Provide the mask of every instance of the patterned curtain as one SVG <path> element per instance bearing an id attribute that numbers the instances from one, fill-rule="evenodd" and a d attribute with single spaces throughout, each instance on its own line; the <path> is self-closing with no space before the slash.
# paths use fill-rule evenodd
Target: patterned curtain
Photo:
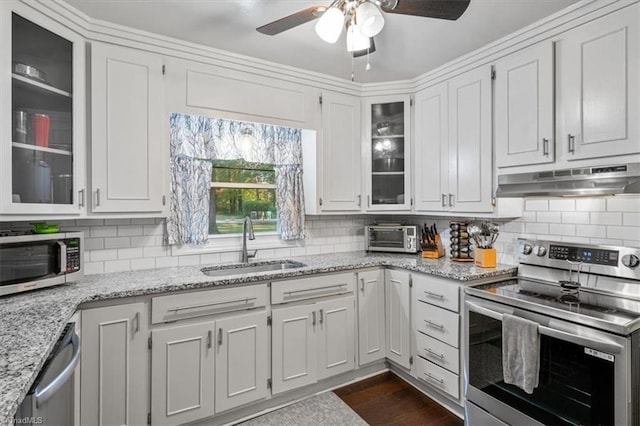
<path id="1" fill-rule="evenodd" d="M 276 135 L 275 145 L 276 169 L 276 184 L 277 188 L 276 201 L 278 212 L 278 228 L 281 240 L 296 240 L 305 238 L 305 219 L 302 160 L 301 129 L 279 127 L 275 129 Z"/>
<path id="2" fill-rule="evenodd" d="M 173 113 L 170 118 L 171 128 L 171 193 L 170 216 L 167 221 L 168 244 L 204 244 L 208 242 L 210 191 L 210 183 L 213 159 L 243 159 L 249 162 L 268 163 L 275 164 L 276 187 L 276 203 L 278 211 L 278 229 L 281 240 L 304 239 L 304 197 L 302 183 L 302 161 L 301 130 L 261 124 L 246 123 L 224 119 L 217 119 Z M 250 144 L 246 144 L 247 138 L 241 136 L 248 131 L 252 135 Z"/>
<path id="3" fill-rule="evenodd" d="M 170 215 L 166 222 L 168 244 L 179 244 L 200 245 L 208 243 L 209 208 L 209 193 L 212 169 L 212 165 L 208 158 L 213 149 L 211 119 L 204 117 L 193 116 L 181 114 L 171 114 L 170 119 L 171 130 L 170 151 L 170 183 L 171 187 L 170 204 Z"/>

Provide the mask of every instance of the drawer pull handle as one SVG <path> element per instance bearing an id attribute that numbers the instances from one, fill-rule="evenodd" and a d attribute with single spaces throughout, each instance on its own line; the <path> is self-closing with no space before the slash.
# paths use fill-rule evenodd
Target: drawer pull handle
<path id="1" fill-rule="evenodd" d="M 442 387 L 444 387 L 444 379 L 441 379 L 434 376 L 430 373 L 426 372 L 428 373 L 424 373 L 424 374 L 427 378 L 428 379 L 439 384 Z"/>
<path id="2" fill-rule="evenodd" d="M 575 135 L 569 134 L 568 135 L 568 153 L 573 154 L 575 154 Z"/>
<path id="3" fill-rule="evenodd" d="M 364 294 L 365 290 L 365 282 L 364 278 L 361 278 L 361 290 Z"/>
<path id="4" fill-rule="evenodd" d="M 424 348 L 425 352 L 426 350 L 426 354 L 439 359 L 442 361 L 446 360 L 445 359 L 445 355 L 443 354 L 439 354 L 433 351 L 429 348 Z"/>
<path id="5" fill-rule="evenodd" d="M 435 323 L 429 320 L 426 319 L 424 320 L 427 325 L 434 328 L 444 331 L 444 325 L 442 324 Z"/>
<path id="6" fill-rule="evenodd" d="M 348 285 L 345 283 L 341 283 L 343 284 L 338 284 L 321 287 L 316 287 L 314 288 L 297 290 L 287 291 L 284 293 L 291 295 L 297 293 L 313 291 L 329 289 L 334 288 L 340 288 Z"/>
<path id="7" fill-rule="evenodd" d="M 542 139 L 543 145 L 543 156 L 549 156 L 549 139 L 545 138 Z"/>
<path id="8" fill-rule="evenodd" d="M 446 207 L 446 201 L 447 195 L 443 193 L 441 194 L 442 200 L 442 207 Z"/>
<path id="9" fill-rule="evenodd" d="M 324 315 L 323 309 L 320 309 L 319 312 L 319 323 L 323 325 Z"/>
<path id="10" fill-rule="evenodd" d="M 434 299 L 444 300 L 445 298 L 446 297 L 442 294 L 433 293 L 428 291 L 424 291 L 424 292 L 427 297 L 436 298 Z"/>
<path id="11" fill-rule="evenodd" d="M 315 328 L 316 322 L 316 311 L 312 311 L 312 324 Z"/>
<path id="12" fill-rule="evenodd" d="M 207 334 L 207 348 L 210 349 L 212 348 L 212 332 L 210 329 Z"/>
<path id="13" fill-rule="evenodd" d="M 223 342 L 223 332 L 222 328 L 219 328 L 218 331 L 218 345 L 221 346 Z"/>
<path id="14" fill-rule="evenodd" d="M 218 305 L 242 302 L 246 304 L 253 300 L 257 300 L 257 297 L 246 297 L 244 298 L 236 299 L 217 302 L 213 302 L 195 305 L 190 305 L 178 307 L 170 308 L 167 311 L 176 313 L 180 311 L 200 308 L 217 306 Z"/>
<path id="15" fill-rule="evenodd" d="M 138 312 L 137 311 L 134 317 L 135 324 L 133 328 L 133 332 L 136 333 L 140 331 L 140 313 Z"/>

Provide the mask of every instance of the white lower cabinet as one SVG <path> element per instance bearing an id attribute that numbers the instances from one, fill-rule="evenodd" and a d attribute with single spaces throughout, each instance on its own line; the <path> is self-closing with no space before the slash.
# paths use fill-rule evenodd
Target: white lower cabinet
<path id="1" fill-rule="evenodd" d="M 268 341 L 267 313 L 263 311 L 216 321 L 216 330 L 215 395 L 215 412 L 217 413 L 265 398 L 268 394 L 267 380 L 268 376 Z"/>
<path id="2" fill-rule="evenodd" d="M 153 425 L 176 425 L 214 415 L 214 355 L 212 339 L 215 325 L 213 320 L 201 323 L 170 327 L 152 332 L 151 404 L 151 419 Z"/>
<path id="3" fill-rule="evenodd" d="M 386 270 L 385 277 L 386 351 L 386 357 L 397 364 L 408 369 L 411 367 L 410 338 L 411 338 L 410 317 L 410 306 L 411 294 L 410 287 L 411 276 L 408 272 L 393 270 Z"/>
<path id="4" fill-rule="evenodd" d="M 461 332 L 460 305 L 460 285 L 455 281 L 423 274 L 414 274 L 413 279 L 415 294 L 413 301 L 414 335 L 416 362 L 415 374 L 417 378 L 437 390 L 444 393 L 461 403 L 460 352 Z"/>
<path id="5" fill-rule="evenodd" d="M 314 383 L 319 380 L 355 369 L 355 300 L 352 296 L 300 306 L 278 308 L 272 311 L 272 345 L 273 349 L 272 369 L 273 395 Z"/>
<path id="6" fill-rule="evenodd" d="M 81 386 L 80 425 L 138 425 L 147 423 L 149 386 L 149 352 L 147 347 L 148 327 L 148 309 L 144 303 L 133 303 L 124 305 L 105 307 L 83 310 L 81 321 L 82 352 L 81 361 Z"/>
<path id="7" fill-rule="evenodd" d="M 314 383 L 320 380 L 355 369 L 355 348 L 356 344 L 354 281 L 354 273 L 341 273 L 300 279 L 272 282 L 272 289 L 272 380 L 272 394 L 277 394 Z M 287 306 L 287 303 L 298 304 Z"/>
<path id="8" fill-rule="evenodd" d="M 359 364 L 362 365 L 386 358 L 385 313 L 385 272 L 383 268 L 375 271 L 358 272 L 357 276 L 358 308 L 358 346 Z"/>

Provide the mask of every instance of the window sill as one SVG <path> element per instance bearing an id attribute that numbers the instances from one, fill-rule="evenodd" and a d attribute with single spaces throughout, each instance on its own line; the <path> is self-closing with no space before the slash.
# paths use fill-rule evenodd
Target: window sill
<path id="1" fill-rule="evenodd" d="M 212 253 L 239 252 L 242 250 L 242 236 L 235 234 L 226 236 L 210 236 L 208 243 L 202 246 L 191 246 L 187 245 L 177 246 L 171 246 L 171 252 L 172 256 L 188 255 Z M 278 233 L 269 233 L 257 234 L 255 240 L 247 240 L 247 247 L 249 251 L 284 248 L 289 248 L 304 245 L 304 240 L 286 241 L 279 239 Z"/>

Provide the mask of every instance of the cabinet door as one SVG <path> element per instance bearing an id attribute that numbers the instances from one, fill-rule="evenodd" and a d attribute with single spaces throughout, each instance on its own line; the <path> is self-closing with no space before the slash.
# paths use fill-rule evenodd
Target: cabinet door
<path id="1" fill-rule="evenodd" d="M 436 211 L 448 209 L 448 199 L 446 194 L 448 190 L 449 168 L 448 133 L 448 85 L 446 81 L 437 85 L 425 89 L 416 94 L 415 103 L 415 174 L 415 194 L 416 200 L 415 207 L 417 211 Z"/>
<path id="2" fill-rule="evenodd" d="M 91 54 L 91 107 L 92 119 L 91 158 L 92 212 L 163 212 L 164 190 L 168 176 L 168 119 L 164 113 L 164 102 L 162 74 L 162 60 L 160 56 L 132 49 L 93 42 Z"/>
<path id="3" fill-rule="evenodd" d="M 358 273 L 358 341 L 359 364 L 361 365 L 386 358 L 385 319 L 385 298 L 384 287 L 385 274 L 383 269 L 375 271 L 365 272 Z"/>
<path id="4" fill-rule="evenodd" d="M 152 331 L 152 335 L 151 404 L 151 425 L 177 425 L 214 415 L 214 353 L 212 349 L 214 326 L 214 321 L 174 327 Z"/>
<path id="5" fill-rule="evenodd" d="M 355 298 L 353 297 L 344 298 L 317 303 L 318 333 L 318 379 L 322 379 L 355 369 Z"/>
<path id="6" fill-rule="evenodd" d="M 276 394 L 317 382 L 317 338 L 316 334 L 317 322 L 317 314 L 314 309 L 316 305 L 306 305 L 272 310 L 272 393 Z"/>
<path id="7" fill-rule="evenodd" d="M 410 169 L 410 134 L 409 130 L 410 122 L 410 96 L 388 96 L 365 100 L 365 137 L 364 147 L 366 162 L 365 172 L 367 201 L 367 211 L 395 211 L 410 210 L 411 206 Z"/>
<path id="8" fill-rule="evenodd" d="M 410 276 L 408 273 L 394 270 L 386 270 L 385 284 L 386 316 L 386 340 L 387 344 L 386 355 L 388 359 L 406 368 L 410 368 L 410 338 L 411 334 L 410 323 Z"/>
<path id="9" fill-rule="evenodd" d="M 322 188 L 319 203 L 322 211 L 359 211 L 361 207 L 361 106 L 359 98 L 351 96 L 327 92 L 322 95 L 322 135 L 321 150 L 322 165 L 319 172 L 322 182 Z"/>
<path id="10" fill-rule="evenodd" d="M 3 95 L 0 100 L 0 213 L 14 215 L 23 220 L 25 214 L 45 216 L 51 214 L 78 215 L 84 212 L 85 156 L 85 43 L 83 37 L 66 26 L 40 13 L 35 6 L 13 1 L 1 1 L 0 6 L 0 91 Z M 38 72 L 41 78 L 29 77 L 25 68 L 28 64 L 31 72 Z"/>
<path id="11" fill-rule="evenodd" d="M 638 67 L 639 54 L 638 31 L 640 7 L 634 5 L 587 24 L 567 33 L 556 45 L 556 58 L 558 70 L 557 83 L 557 138 L 559 149 L 568 160 L 602 157 L 640 152 L 639 133 L 638 84 L 640 71 Z"/>
<path id="12" fill-rule="evenodd" d="M 135 425 L 146 424 L 147 420 L 149 393 L 149 356 L 147 344 L 148 330 L 148 310 L 143 302 L 124 305 L 91 309 L 82 311 L 81 348 L 81 389 L 80 424 L 85 425 Z"/>
<path id="13" fill-rule="evenodd" d="M 492 130 L 491 71 L 490 66 L 484 66 L 467 72 L 449 81 L 449 121 L 450 125 L 449 142 L 450 157 L 449 180 L 449 190 L 447 194 L 447 203 L 451 211 L 464 212 L 492 212 Z"/>
<path id="14" fill-rule="evenodd" d="M 216 413 L 267 397 L 268 360 L 267 343 L 267 312 L 258 312 L 250 314 L 216 321 L 217 332 L 216 337 L 215 390 L 215 409 Z"/>
<path id="15" fill-rule="evenodd" d="M 553 121 L 554 108 L 553 85 L 554 81 L 553 56 L 553 45 L 551 41 L 547 41 L 510 55 L 496 62 L 495 67 L 495 130 L 496 165 L 500 167 L 547 163 L 555 161 L 555 151 L 553 141 L 554 132 Z"/>

